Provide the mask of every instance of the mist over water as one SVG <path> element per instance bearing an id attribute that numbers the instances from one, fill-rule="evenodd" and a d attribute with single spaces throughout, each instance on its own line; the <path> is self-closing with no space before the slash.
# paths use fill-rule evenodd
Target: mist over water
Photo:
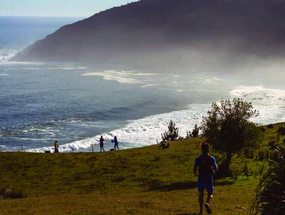
<path id="1" fill-rule="evenodd" d="M 161 135 L 167 128 L 169 120 L 173 119 L 179 128 L 180 136 L 186 136 L 186 132 L 193 129 L 194 125 L 200 123 L 203 115 L 211 108 L 212 101 L 219 101 L 223 99 L 242 98 L 253 103 L 254 108 L 260 111 L 260 116 L 251 120 L 257 123 L 264 124 L 285 121 L 285 90 L 282 85 L 284 64 L 282 58 L 274 57 L 250 56 L 239 53 L 235 55 L 231 52 L 208 49 L 187 51 L 178 49 L 174 51 L 185 57 L 179 61 L 175 59 L 164 59 L 170 64 L 161 64 L 154 67 L 136 68 L 132 65 L 130 69 L 113 66 L 104 67 L 93 65 L 73 63 L 21 63 L 11 62 L 7 60 L 28 43 L 26 39 L 17 46 L 15 40 L 8 40 L 14 29 L 10 26 L 12 32 L 4 35 L 0 25 L 0 38 L 5 38 L 8 42 L 0 44 L 0 151 L 19 151 L 23 145 L 24 150 L 34 152 L 42 152 L 53 149 L 53 140 L 58 140 L 60 147 L 60 151 L 91 151 L 90 144 L 98 144 L 99 135 L 103 134 L 107 139 L 107 150 L 112 147 L 111 140 L 115 134 L 118 138 L 120 149 L 138 147 L 154 144 L 161 139 Z M 31 35 L 35 36 L 34 32 L 40 32 L 42 24 L 31 27 Z M 30 41 L 43 38 L 44 31 L 40 35 Z"/>

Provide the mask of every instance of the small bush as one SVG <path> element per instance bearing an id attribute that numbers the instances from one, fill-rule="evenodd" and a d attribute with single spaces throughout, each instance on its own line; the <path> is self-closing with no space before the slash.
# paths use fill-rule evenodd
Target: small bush
<path id="1" fill-rule="evenodd" d="M 270 124 L 266 127 L 270 129 L 274 128 L 273 124 Z"/>
<path id="2" fill-rule="evenodd" d="M 186 139 L 187 138 L 189 138 L 198 137 L 200 128 L 199 128 L 197 124 L 196 123 L 191 133 L 190 131 L 188 132 L 187 133 Z"/>
<path id="3" fill-rule="evenodd" d="M 265 132 L 266 130 L 263 126 L 261 129 L 262 132 Z"/>
<path id="4" fill-rule="evenodd" d="M 178 132 L 178 128 L 176 126 L 174 121 L 172 120 L 171 119 L 168 126 L 168 130 L 167 132 L 166 130 L 164 134 L 161 134 L 162 140 L 163 141 L 173 141 L 178 139 L 179 137 Z"/>
<path id="5" fill-rule="evenodd" d="M 269 164 L 269 168 L 265 174 L 261 179 L 259 184 L 256 190 L 256 195 L 251 208 L 248 214 L 264 214 L 262 215 L 268 214 L 285 215 L 285 204 L 284 197 L 285 189 L 284 185 L 285 177 L 285 159 L 284 161 L 285 153 L 285 149 L 282 147 L 277 147 L 275 150 L 278 159 L 274 162 L 270 161 Z"/>

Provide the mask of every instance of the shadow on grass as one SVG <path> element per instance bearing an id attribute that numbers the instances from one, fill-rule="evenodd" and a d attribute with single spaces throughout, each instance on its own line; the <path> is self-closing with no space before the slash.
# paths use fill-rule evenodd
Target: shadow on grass
<path id="1" fill-rule="evenodd" d="M 184 213 L 182 214 L 176 214 L 179 215 L 197 215 L 199 213 Z"/>
<path id="2" fill-rule="evenodd" d="M 169 184 L 171 185 L 166 185 L 160 186 L 160 185 L 156 183 L 151 186 L 149 186 L 150 190 L 156 190 L 167 191 L 180 190 L 184 190 L 197 188 L 197 182 L 190 181 L 185 182 L 184 180 L 184 182 L 180 182 Z M 217 181 L 219 182 L 214 182 L 215 187 L 216 186 L 231 185 L 235 182 L 225 181 L 221 182 Z"/>

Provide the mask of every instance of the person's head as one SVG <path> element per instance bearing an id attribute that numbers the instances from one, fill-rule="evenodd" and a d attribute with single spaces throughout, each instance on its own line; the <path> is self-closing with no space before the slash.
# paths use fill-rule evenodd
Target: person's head
<path id="1" fill-rule="evenodd" d="M 206 142 L 202 142 L 201 144 L 200 142 L 201 148 L 203 153 L 205 154 L 209 153 L 209 148 L 210 148 L 208 143 Z"/>
<path id="2" fill-rule="evenodd" d="M 114 139 L 117 139 L 116 135 L 115 137 L 114 135 Z"/>
<path id="3" fill-rule="evenodd" d="M 55 143 L 57 143 L 57 140 L 55 140 Z"/>

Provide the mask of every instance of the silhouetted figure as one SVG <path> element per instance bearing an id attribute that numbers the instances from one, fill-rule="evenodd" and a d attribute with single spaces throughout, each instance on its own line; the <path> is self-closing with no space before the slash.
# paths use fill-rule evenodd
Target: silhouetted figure
<path id="1" fill-rule="evenodd" d="M 101 136 L 99 140 L 100 146 L 100 152 L 104 152 L 103 151 L 105 152 L 104 146 L 104 142 L 105 140 L 101 134 Z"/>
<path id="2" fill-rule="evenodd" d="M 54 144 L 54 153 L 59 153 L 59 146 L 57 140 L 56 140 Z"/>
<path id="3" fill-rule="evenodd" d="M 196 158 L 195 163 L 193 170 L 195 175 L 198 176 L 198 186 L 199 196 L 200 214 L 203 214 L 203 207 L 204 201 L 203 199 L 204 195 L 204 191 L 206 190 L 208 194 L 207 200 L 204 206 L 205 206 L 206 210 L 209 215 L 212 211 L 210 207 L 210 203 L 213 197 L 214 184 L 213 183 L 213 175 L 218 169 L 215 159 L 213 156 L 209 155 L 209 144 L 205 142 L 202 143 L 200 143 L 203 154 L 200 156 Z"/>
<path id="4" fill-rule="evenodd" d="M 114 150 L 118 150 L 119 151 L 118 143 L 117 138 L 118 137 L 114 136 Z"/>

